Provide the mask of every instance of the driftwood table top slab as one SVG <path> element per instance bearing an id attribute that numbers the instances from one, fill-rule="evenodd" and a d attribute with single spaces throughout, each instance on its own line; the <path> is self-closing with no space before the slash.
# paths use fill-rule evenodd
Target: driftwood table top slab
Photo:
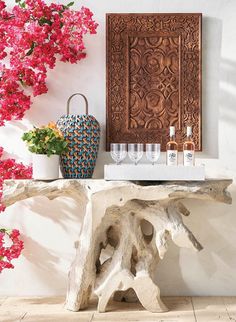
<path id="1" fill-rule="evenodd" d="M 168 239 L 172 239 L 177 246 L 190 248 L 196 251 L 202 250 L 202 246 L 193 234 L 183 222 L 183 216 L 188 216 L 190 213 L 183 204 L 182 200 L 192 198 L 202 200 L 208 200 L 230 204 L 232 200 L 227 188 L 232 183 L 230 179 L 209 180 L 198 182 L 140 182 L 92 180 L 75 180 L 71 179 L 48 182 L 28 180 L 7 180 L 4 184 L 4 195 L 3 201 L 7 207 L 18 201 L 37 196 L 45 196 L 51 200 L 61 196 L 68 196 L 83 204 L 85 211 L 83 223 L 78 242 L 76 244 L 76 256 L 69 273 L 69 278 L 66 308 L 75 312 L 86 307 L 93 292 L 98 298 L 98 312 L 104 312 L 111 297 L 118 301 L 134 301 L 138 299 L 145 308 L 152 312 L 162 312 L 168 310 L 160 297 L 160 290 L 154 279 L 154 274 L 157 264 L 164 256 L 168 248 Z M 108 259 L 102 260 L 102 251 L 110 251 Z M 147 233 L 143 228 L 144 223 L 149 226 L 151 232 Z"/>
<path id="2" fill-rule="evenodd" d="M 135 182 L 127 181 L 108 181 L 101 179 L 60 179 L 52 181 L 24 180 L 4 180 L 3 197 L 3 201 L 7 207 L 8 206 L 18 201 L 40 195 L 44 195 L 50 199 L 52 199 L 64 195 L 70 195 L 76 197 L 79 192 L 85 192 L 89 194 L 94 194 L 104 190 L 117 189 L 124 191 L 129 190 L 129 192 L 137 193 L 140 191 L 150 200 L 170 197 L 174 198 L 177 193 L 185 198 L 216 200 L 227 203 L 232 201 L 226 189 L 232 183 L 232 179 L 210 179 L 203 181 L 198 181 L 186 182 L 182 181 L 178 182 L 166 182 L 144 181 Z"/>

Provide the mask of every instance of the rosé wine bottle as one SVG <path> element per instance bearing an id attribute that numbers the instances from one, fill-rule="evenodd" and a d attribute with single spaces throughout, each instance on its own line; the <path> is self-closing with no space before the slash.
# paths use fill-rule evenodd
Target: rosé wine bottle
<path id="1" fill-rule="evenodd" d="M 192 139 L 192 128 L 191 126 L 187 126 L 187 137 L 183 145 L 183 162 L 184 166 L 194 166 L 195 164 L 195 145 Z"/>
<path id="2" fill-rule="evenodd" d="M 170 141 L 167 143 L 166 148 L 166 164 L 169 166 L 177 166 L 178 164 L 178 145 L 176 141 L 175 140 L 175 128 L 174 126 L 170 126 Z"/>

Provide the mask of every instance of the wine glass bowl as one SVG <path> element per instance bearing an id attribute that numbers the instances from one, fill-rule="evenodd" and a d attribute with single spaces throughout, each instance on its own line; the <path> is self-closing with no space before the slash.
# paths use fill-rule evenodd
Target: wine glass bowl
<path id="1" fill-rule="evenodd" d="M 160 156 L 160 144 L 156 143 L 147 143 L 146 146 L 146 155 L 147 159 L 152 163 L 153 166 L 157 162 Z"/>
<path id="2" fill-rule="evenodd" d="M 141 143 L 132 143 L 128 144 L 128 154 L 131 161 L 135 163 L 136 166 L 138 163 L 141 159 L 143 155 L 143 144 Z"/>
<path id="3" fill-rule="evenodd" d="M 127 152 L 127 144 L 125 143 L 111 143 L 110 148 L 110 154 L 112 158 L 116 163 L 118 165 L 126 158 Z"/>

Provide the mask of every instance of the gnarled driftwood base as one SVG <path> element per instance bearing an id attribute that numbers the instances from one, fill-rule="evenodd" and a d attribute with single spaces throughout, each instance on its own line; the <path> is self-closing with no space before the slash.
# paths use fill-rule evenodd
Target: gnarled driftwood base
<path id="1" fill-rule="evenodd" d="M 99 297 L 98 306 L 99 312 L 105 312 L 108 302 L 113 295 L 116 300 L 134 301 L 137 297 L 144 307 L 151 312 L 159 312 L 167 310 L 160 297 L 160 290 L 154 281 L 153 276 L 156 266 L 163 257 L 168 248 L 167 241 L 169 236 L 180 247 L 187 247 L 198 251 L 203 248 L 183 222 L 182 215 L 186 216 L 190 213 L 180 201 L 186 198 L 191 198 L 231 203 L 231 197 L 226 190 L 232 180 L 211 180 L 204 182 L 186 182 L 157 184 L 149 182 L 150 185 L 140 184 L 135 184 L 131 182 L 108 182 L 101 180 L 58 180 L 50 183 L 34 181 L 6 181 L 4 188 L 4 201 L 7 206 L 12 204 L 16 201 L 39 195 L 44 195 L 51 199 L 65 195 L 73 198 L 87 207 L 79 240 L 76 244 L 76 256 L 69 274 L 69 283 L 66 304 L 66 308 L 74 312 L 87 307 L 91 293 L 94 292 Z M 101 255 L 104 249 L 109 249 L 110 255 L 104 262 Z M 143 222 L 150 224 L 151 231 L 148 235 L 143 229 Z"/>

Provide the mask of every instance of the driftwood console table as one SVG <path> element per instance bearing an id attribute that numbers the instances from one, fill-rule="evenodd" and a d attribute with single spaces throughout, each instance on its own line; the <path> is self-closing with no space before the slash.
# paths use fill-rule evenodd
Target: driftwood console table
<path id="1" fill-rule="evenodd" d="M 142 182 L 136 183 L 119 181 L 109 182 L 102 180 L 58 180 L 50 182 L 23 180 L 7 180 L 4 185 L 4 202 L 7 207 L 18 201 L 40 195 L 52 199 L 62 196 L 68 196 L 85 206 L 84 220 L 78 242 L 76 243 L 77 251 L 69 273 L 69 282 L 66 303 L 66 308 L 73 311 L 77 311 L 88 306 L 90 295 L 94 292 L 98 297 L 98 308 L 99 312 L 105 312 L 109 300 L 112 296 L 117 300 L 133 301 L 137 295 L 139 300 L 146 309 L 152 312 L 158 312 L 167 310 L 160 297 L 160 291 L 153 278 L 154 268 L 163 257 L 168 248 L 167 240 L 169 236 L 177 246 L 191 248 L 198 251 L 202 249 L 201 245 L 184 223 L 182 217 L 190 214 L 181 201 L 187 198 L 216 201 L 231 204 L 231 198 L 227 190 L 232 180 L 209 180 L 202 182 L 171 182 L 165 183 L 151 182 Z M 106 261 L 101 262 L 100 252 L 108 247 L 113 250 L 111 255 Z M 152 229 L 151 234 L 146 234 L 142 228 L 142 221 L 148 222 Z"/>

